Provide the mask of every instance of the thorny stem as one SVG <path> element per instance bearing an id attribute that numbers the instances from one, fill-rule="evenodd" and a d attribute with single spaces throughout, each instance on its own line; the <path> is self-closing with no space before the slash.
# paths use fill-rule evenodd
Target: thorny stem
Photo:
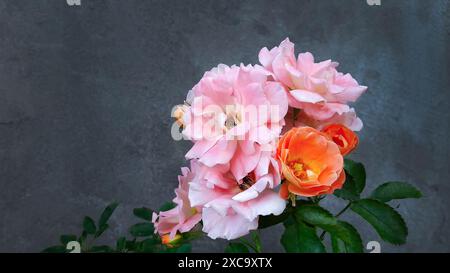
<path id="1" fill-rule="evenodd" d="M 292 207 L 295 207 L 296 205 L 296 195 L 291 193 L 289 193 L 289 198 L 291 201 Z"/>
<path id="2" fill-rule="evenodd" d="M 337 218 L 341 215 L 351 206 L 352 202 L 350 201 L 342 210 L 338 212 L 335 216 Z M 326 232 L 327 231 L 323 231 L 321 235 L 320 236 L 320 240 L 323 240 L 325 236 Z"/>

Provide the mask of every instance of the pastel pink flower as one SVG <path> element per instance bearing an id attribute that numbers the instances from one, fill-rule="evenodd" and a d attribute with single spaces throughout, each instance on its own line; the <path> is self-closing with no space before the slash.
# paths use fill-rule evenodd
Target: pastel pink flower
<path id="1" fill-rule="evenodd" d="M 182 175 L 178 176 L 179 184 L 178 188 L 175 190 L 176 196 L 173 200 L 177 207 L 167 211 L 161 211 L 159 214 L 153 213 L 152 222 L 154 223 L 155 231 L 159 233 L 162 236 L 168 234 L 170 239 L 175 238 L 177 232 L 184 233 L 190 231 L 201 219 L 201 207 L 191 206 L 188 196 L 189 184 L 195 175 L 195 174 L 185 167 L 181 169 Z"/>
<path id="2" fill-rule="evenodd" d="M 195 206 L 202 206 L 202 216 L 203 230 L 210 237 L 214 239 L 221 238 L 232 240 L 248 234 L 250 230 L 255 230 L 258 226 L 258 222 L 259 216 L 272 214 L 277 215 L 281 214 L 285 210 L 286 202 L 272 189 L 281 183 L 279 163 L 268 152 L 264 152 L 255 168 L 248 173 L 243 179 L 237 180 L 230 171 L 229 165 L 217 165 L 213 167 L 208 167 L 197 161 L 194 161 L 193 165 L 197 165 L 196 170 L 196 176 L 190 184 L 189 197 L 191 204 Z"/>
<path id="3" fill-rule="evenodd" d="M 351 102 L 355 102 L 367 89 L 367 86 L 362 86 L 349 74 L 345 74 L 341 73 L 336 70 L 338 63 L 328 60 L 316 63 L 312 54 L 308 52 L 299 54 L 296 59 L 294 52 L 294 44 L 289 41 L 289 39 L 285 39 L 280 45 L 269 50 L 265 47 L 259 52 L 259 62 L 271 73 L 274 80 L 281 82 L 288 94 L 289 105 L 294 108 L 302 109 L 304 113 L 314 120 L 321 121 L 329 120 L 346 114 L 353 111 L 347 104 Z"/>
<path id="4" fill-rule="evenodd" d="M 205 73 L 202 79 L 190 91 L 186 100 L 189 107 L 183 114 L 183 135 L 196 143 L 185 156 L 189 159 L 198 159 L 200 163 L 210 167 L 229 163 L 231 171 L 238 181 L 256 167 L 258 161 L 263 151 L 272 150 L 284 124 L 284 118 L 288 109 L 287 96 L 280 83 L 268 81 L 269 75 L 266 70 L 259 66 L 227 66 L 222 64 L 217 67 Z"/>

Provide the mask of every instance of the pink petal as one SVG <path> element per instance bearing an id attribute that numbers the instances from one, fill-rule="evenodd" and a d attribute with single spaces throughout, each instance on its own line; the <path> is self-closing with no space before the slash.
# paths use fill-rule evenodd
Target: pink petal
<path id="1" fill-rule="evenodd" d="M 294 98 L 300 102 L 315 103 L 317 103 L 326 100 L 322 96 L 317 93 L 305 90 L 293 90 L 289 92 Z"/>
<path id="2" fill-rule="evenodd" d="M 200 222 L 202 218 L 202 214 L 198 213 L 191 217 L 185 222 L 180 226 L 179 231 L 182 233 L 190 231 L 194 226 Z"/>
<path id="3" fill-rule="evenodd" d="M 219 138 L 215 138 L 217 139 L 207 140 L 200 140 L 196 142 L 195 142 L 194 146 L 190 149 L 186 155 L 185 154 L 186 159 L 190 159 L 199 158 L 201 157 L 213 147 L 217 142 Z"/>
<path id="4" fill-rule="evenodd" d="M 264 90 L 267 98 L 270 104 L 269 107 L 273 106 L 275 110 L 278 110 L 276 114 L 271 111 L 270 120 L 272 122 L 277 122 L 281 120 L 286 116 L 288 109 L 288 101 L 286 92 L 283 87 L 278 83 L 272 82 L 268 82 Z"/>
<path id="5" fill-rule="evenodd" d="M 258 198 L 253 200 L 249 201 L 249 205 L 254 209 L 256 214 L 264 216 L 272 214 L 276 215 L 280 215 L 284 210 L 286 206 L 286 201 L 280 197 L 277 193 L 271 190 L 267 190 L 260 194 Z"/>
<path id="6" fill-rule="evenodd" d="M 355 102 L 367 89 L 367 87 L 365 86 L 357 86 L 355 87 L 349 87 L 347 88 L 342 92 L 334 95 L 336 99 L 340 101 L 345 103 L 348 102 Z"/>
<path id="7" fill-rule="evenodd" d="M 270 184 L 273 184 L 272 178 L 270 175 L 266 175 L 258 180 L 258 181 L 249 188 L 246 190 L 241 192 L 234 196 L 233 197 L 232 199 L 239 202 L 245 202 L 255 198 L 262 192 L 267 188 L 268 188 Z"/>
<path id="8" fill-rule="evenodd" d="M 266 126 L 264 125 L 255 128 L 251 128 L 249 132 L 249 137 L 248 135 L 249 140 L 257 143 L 262 145 L 270 143 L 272 141 L 278 137 L 275 133 Z"/>
<path id="9" fill-rule="evenodd" d="M 209 167 L 212 167 L 219 164 L 224 164 L 228 163 L 233 156 L 235 152 L 237 145 L 237 141 L 229 141 L 223 138 L 222 138 L 210 149 L 204 154 L 200 157 L 199 162 L 200 162 Z"/>
<path id="10" fill-rule="evenodd" d="M 209 237 L 213 239 L 220 238 L 231 240 L 236 239 L 245 235 L 249 233 L 250 230 L 255 230 L 258 225 L 258 219 L 250 221 L 240 215 L 236 213 L 231 213 L 225 216 L 223 216 L 215 211 L 214 209 L 208 208 L 204 208 L 202 217 L 203 223 L 203 231 L 208 234 Z"/>
<path id="11" fill-rule="evenodd" d="M 272 67 L 274 75 L 276 76 L 277 80 L 291 88 L 295 87 L 290 77 L 290 75 L 286 68 L 286 57 L 281 54 L 280 54 L 275 57 L 275 58 L 272 64 Z"/>
<path id="12" fill-rule="evenodd" d="M 259 194 L 258 198 L 255 198 L 243 203 L 239 202 L 233 203 L 232 206 L 233 210 L 244 217 L 249 220 L 253 220 L 259 216 L 264 216 L 272 214 L 276 215 L 280 215 L 284 210 L 286 206 L 286 201 L 280 197 L 277 193 L 272 190 L 266 190 Z"/>
<path id="13" fill-rule="evenodd" d="M 247 154 L 243 153 L 241 149 L 238 149 L 234 157 L 231 162 L 230 168 L 231 172 L 236 180 L 238 181 L 242 179 L 250 173 L 258 164 L 261 153 L 262 152 L 258 149 L 257 148 L 253 154 Z"/>
<path id="14" fill-rule="evenodd" d="M 311 69 L 314 62 L 314 58 L 312 54 L 309 52 L 305 52 L 307 53 L 300 53 L 298 56 L 297 63 L 297 67 L 301 68 L 303 72 L 304 71 L 308 71 Z"/>

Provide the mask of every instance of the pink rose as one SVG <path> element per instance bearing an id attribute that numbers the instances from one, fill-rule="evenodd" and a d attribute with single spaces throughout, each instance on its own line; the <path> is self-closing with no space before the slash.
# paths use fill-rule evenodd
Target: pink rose
<path id="1" fill-rule="evenodd" d="M 294 44 L 287 39 L 278 46 L 270 50 L 266 48 L 261 49 L 259 56 L 259 61 L 271 74 L 274 80 L 281 82 L 288 94 L 289 106 L 300 109 L 311 120 L 320 122 L 338 119 L 350 123 L 345 125 L 354 130 L 359 130 L 362 124 L 354 114 L 354 110 L 348 106 L 348 103 L 356 101 L 362 93 L 366 91 L 367 87 L 359 85 L 357 81 L 349 74 L 345 74 L 341 73 L 336 70 L 338 63 L 328 60 L 322 62 L 316 63 L 312 54 L 308 52 L 299 54 L 297 59 L 294 54 Z M 333 121 L 330 123 L 337 123 Z"/>
<path id="2" fill-rule="evenodd" d="M 231 171 L 238 181 L 255 168 L 262 152 L 273 149 L 283 126 L 288 107 L 287 97 L 280 83 L 268 81 L 268 73 L 262 67 L 244 66 L 233 66 L 219 65 L 218 67 L 206 72 L 202 79 L 190 92 L 186 101 L 189 106 L 182 114 L 183 135 L 196 143 L 185 156 L 189 159 L 198 159 L 200 163 L 210 167 L 230 163 Z"/>
<path id="3" fill-rule="evenodd" d="M 214 167 L 208 167 L 199 162 L 195 161 L 192 164 L 197 166 L 196 176 L 190 184 L 189 194 L 189 198 L 192 205 L 203 207 L 202 213 L 203 231 L 207 233 L 212 239 L 221 238 L 230 240 L 238 238 L 249 233 L 249 231 L 257 228 L 259 216 L 272 214 L 277 215 L 281 214 L 285 208 L 286 202 L 272 189 L 281 183 L 279 164 L 269 153 L 265 152 L 254 169 L 247 173 L 245 177 L 241 179 L 236 179 L 230 171 L 228 165 L 217 165 Z"/>

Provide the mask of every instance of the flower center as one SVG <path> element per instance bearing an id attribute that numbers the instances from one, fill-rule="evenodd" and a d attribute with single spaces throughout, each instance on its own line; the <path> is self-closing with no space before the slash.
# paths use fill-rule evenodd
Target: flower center
<path id="1" fill-rule="evenodd" d="M 318 176 L 317 175 L 316 173 L 309 168 L 308 167 L 307 165 L 303 163 L 298 161 L 295 161 L 288 164 L 291 170 L 293 170 L 294 175 L 302 180 L 308 180 L 308 181 L 312 180 L 316 180 Z"/>
<path id="2" fill-rule="evenodd" d="M 237 125 L 242 122 L 241 114 L 236 108 L 235 106 L 229 106 L 225 108 L 226 118 L 224 125 L 228 131 Z"/>
<path id="3" fill-rule="evenodd" d="M 255 178 L 253 173 L 249 174 L 242 179 L 242 181 L 238 182 L 238 186 L 241 191 L 244 191 L 250 188 L 255 182 Z"/>

